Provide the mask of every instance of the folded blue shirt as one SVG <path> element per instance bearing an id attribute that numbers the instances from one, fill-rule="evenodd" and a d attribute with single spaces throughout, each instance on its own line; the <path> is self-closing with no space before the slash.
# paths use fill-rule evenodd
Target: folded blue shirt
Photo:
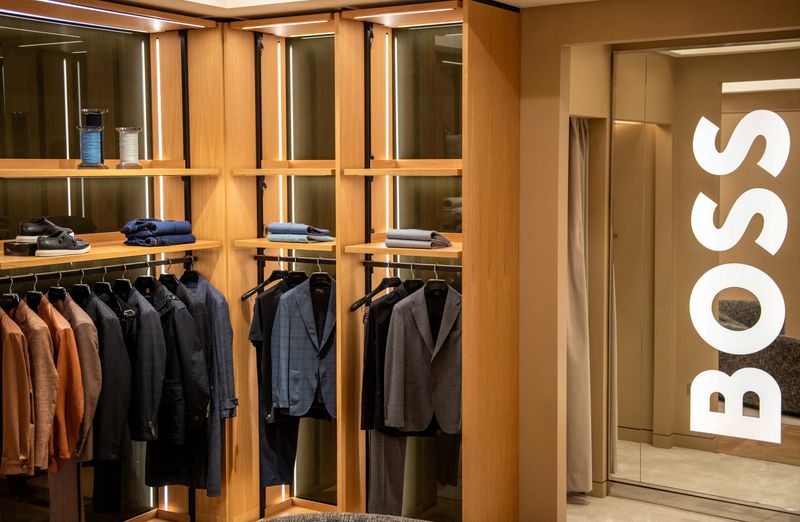
<path id="1" fill-rule="evenodd" d="M 309 234 L 327 236 L 330 234 L 330 230 L 315 227 L 304 224 L 294 223 L 285 223 L 276 222 L 268 224 L 267 228 L 267 232 L 273 234 L 311 235 Z"/>
<path id="2" fill-rule="evenodd" d="M 143 239 L 148 237 L 174 235 L 192 234 L 192 225 L 189 221 L 162 220 L 147 218 L 138 218 L 127 223 L 122 227 L 121 232 L 130 238 L 137 239 Z"/>
<path id="3" fill-rule="evenodd" d="M 304 234 L 278 234 L 270 233 L 268 236 L 268 241 L 277 242 L 303 243 L 326 242 L 334 241 L 334 238 L 328 235 L 312 234 L 302 235 Z"/>
<path id="4" fill-rule="evenodd" d="M 150 237 L 138 239 L 129 239 L 124 243 L 130 246 L 144 246 L 149 247 L 162 246 L 166 246 L 195 243 L 196 239 L 194 235 L 190 234 L 179 234 L 177 235 L 167 235 Z"/>

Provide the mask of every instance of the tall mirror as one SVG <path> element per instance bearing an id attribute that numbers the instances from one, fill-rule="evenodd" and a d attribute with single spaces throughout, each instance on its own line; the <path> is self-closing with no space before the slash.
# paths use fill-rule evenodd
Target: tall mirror
<path id="1" fill-rule="evenodd" d="M 612 160 L 612 239 L 617 372 L 611 384 L 618 422 L 612 431 L 612 479 L 785 512 L 800 511 L 800 282 L 796 268 L 800 253 L 800 151 L 794 142 L 800 140 L 800 41 L 781 41 L 615 53 L 614 60 L 614 110 Z M 761 158 L 779 157 L 771 166 Z"/>

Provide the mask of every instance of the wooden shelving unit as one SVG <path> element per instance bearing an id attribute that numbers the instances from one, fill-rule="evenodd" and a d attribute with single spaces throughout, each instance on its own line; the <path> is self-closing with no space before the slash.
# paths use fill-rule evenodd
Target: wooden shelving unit
<path id="1" fill-rule="evenodd" d="M 287 249 L 322 252 L 334 252 L 336 248 L 336 241 L 328 242 L 301 243 L 287 242 L 276 242 L 270 241 L 265 238 L 258 238 L 254 239 L 244 239 L 234 240 L 233 244 L 235 248 L 260 248 L 270 250 Z"/>
<path id="2" fill-rule="evenodd" d="M 119 241 L 106 241 L 90 243 L 92 247 L 90 253 L 79 255 L 44 257 L 25 257 L 0 255 L 0 270 L 28 268 L 103 260 L 126 258 L 177 252 L 217 249 L 221 247 L 221 241 L 198 240 L 194 243 L 160 247 L 150 247 L 128 246 Z"/>
<path id="3" fill-rule="evenodd" d="M 394 255 L 445 258 L 462 258 L 462 243 L 454 241 L 450 247 L 430 249 L 400 248 L 391 248 L 386 246 L 384 242 L 374 242 L 372 243 L 349 245 L 344 247 L 345 252 L 349 254 Z"/>
<path id="4" fill-rule="evenodd" d="M 344 174 L 348 176 L 398 176 L 421 177 L 462 177 L 462 163 L 461 159 L 449 160 L 442 160 L 431 159 L 427 160 L 372 160 L 369 168 L 344 169 Z"/>

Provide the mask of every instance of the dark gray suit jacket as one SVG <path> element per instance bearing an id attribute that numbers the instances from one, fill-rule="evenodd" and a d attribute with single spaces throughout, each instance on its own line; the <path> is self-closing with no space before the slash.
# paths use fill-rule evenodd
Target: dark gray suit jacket
<path id="1" fill-rule="evenodd" d="M 280 301 L 272 333 L 272 358 L 274 371 L 272 375 L 273 385 L 273 393 L 277 395 L 277 407 L 288 408 L 289 415 L 302 416 L 308 413 L 314 402 L 319 388 L 326 410 L 331 417 L 336 417 L 336 351 L 335 328 L 336 317 L 335 292 L 335 282 L 333 283 L 322 335 L 317 332 L 311 295 L 310 280 L 306 281 L 282 295 Z"/>
<path id="2" fill-rule="evenodd" d="M 424 290 L 417 291 L 394 307 L 390 323 L 386 349 L 384 402 L 386 426 L 406 431 L 422 431 L 429 427 L 435 413 L 438 424 L 446 434 L 460 434 L 462 421 L 461 412 L 461 380 L 462 356 L 461 295 L 450 286 L 445 304 L 438 339 L 434 342 L 428 315 Z"/>

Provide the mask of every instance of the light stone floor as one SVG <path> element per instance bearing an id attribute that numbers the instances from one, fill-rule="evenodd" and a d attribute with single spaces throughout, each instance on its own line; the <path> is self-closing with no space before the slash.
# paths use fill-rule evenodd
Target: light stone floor
<path id="1" fill-rule="evenodd" d="M 676 447 L 669 449 L 656 448 L 651 445 L 619 440 L 618 449 L 618 470 L 613 476 L 640 482 L 746 501 L 800 512 L 800 466 L 796 466 L 717 453 Z"/>
<path id="2" fill-rule="evenodd" d="M 567 521 L 572 522 L 606 521 L 611 522 L 704 522 L 729 521 L 730 519 L 719 518 L 637 501 L 611 496 L 603 498 L 588 498 L 588 505 L 567 505 Z"/>

